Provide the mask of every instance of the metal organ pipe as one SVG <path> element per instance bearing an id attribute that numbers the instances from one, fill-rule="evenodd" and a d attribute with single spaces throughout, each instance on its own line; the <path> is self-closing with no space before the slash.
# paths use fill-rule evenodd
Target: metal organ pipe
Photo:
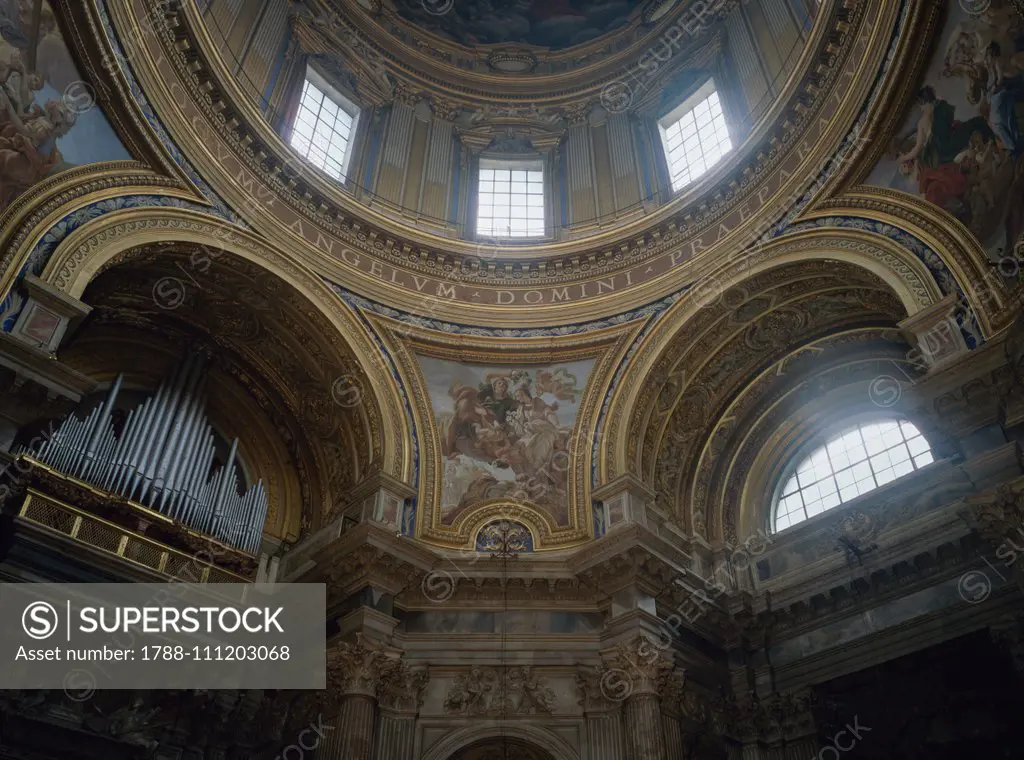
<path id="1" fill-rule="evenodd" d="M 181 481 L 198 454 L 198 436 L 200 432 L 199 422 L 202 412 L 201 392 L 202 384 L 192 399 L 190 413 L 186 421 L 181 445 L 178 448 L 178 452 L 161 494 L 159 507 L 162 511 L 166 509 L 170 513 L 174 498 L 181 493 Z"/>
<path id="2" fill-rule="evenodd" d="M 134 498 L 138 489 L 141 501 L 145 501 L 148 488 L 153 479 L 153 467 L 166 438 L 166 432 L 180 399 L 183 387 L 187 379 L 188 371 L 196 357 L 194 355 L 188 357 L 182 369 L 174 377 L 170 393 L 161 405 L 153 428 L 148 433 L 138 471 L 135 476 L 129 498 Z"/>
<path id="3" fill-rule="evenodd" d="M 182 434 L 191 420 L 194 407 L 197 401 L 195 392 L 202 375 L 202 367 L 196 364 L 186 384 L 182 404 L 175 412 L 169 425 L 167 441 L 157 464 L 154 469 L 155 473 L 149 496 L 151 500 L 160 496 L 161 506 L 165 498 L 161 493 L 167 484 L 167 474 L 177 468 L 177 463 L 185 453 L 182 444 Z"/>
<path id="4" fill-rule="evenodd" d="M 124 379 L 118 374 L 104 401 L 81 420 L 72 412 L 34 452 L 26 447 L 19 447 L 49 466 L 124 498 L 132 499 L 247 552 L 258 552 L 268 505 L 267 494 L 261 480 L 241 494 L 237 491 L 241 473 L 237 460 L 239 439 L 232 440 L 226 463 L 211 476 L 210 472 L 216 453 L 216 437 L 205 413 L 206 374 L 202 356 L 192 353 L 175 372 L 163 380 L 155 393 L 129 412 L 119 436 L 111 420 Z"/>
<path id="5" fill-rule="evenodd" d="M 102 410 L 94 428 L 90 430 L 89 439 L 84 453 L 83 472 L 91 463 L 95 455 L 96 449 L 104 432 L 108 429 L 107 424 L 123 381 L 123 374 L 118 374 L 102 406 Z"/>

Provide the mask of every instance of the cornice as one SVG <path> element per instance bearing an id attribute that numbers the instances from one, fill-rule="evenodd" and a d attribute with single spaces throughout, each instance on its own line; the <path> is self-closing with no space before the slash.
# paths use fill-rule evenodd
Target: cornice
<path id="1" fill-rule="evenodd" d="M 306 44 L 315 46 L 305 52 L 328 53 L 365 45 L 364 55 L 374 56 L 405 91 L 438 97 L 469 107 L 520 102 L 525 106 L 542 110 L 569 106 L 580 101 L 599 102 L 602 89 L 617 79 L 669 29 L 685 20 L 692 11 L 690 1 L 646 29 L 626 27 L 579 46 L 556 51 L 518 43 L 483 45 L 469 48 L 442 38 L 403 19 L 389 8 L 371 16 L 356 0 L 308 0 L 305 4 L 319 21 L 313 21 L 302 10 L 293 13 L 295 27 Z M 538 60 L 531 74 L 512 75 L 490 70 L 486 63 L 490 55 L 500 52 L 522 52 Z M 673 53 L 672 68 L 686 67 L 689 56 L 715 31 L 710 19 L 692 26 L 697 33 L 689 35 L 679 51 Z M 740 0 L 725 0 L 715 5 L 714 20 L 724 17 Z M 558 67 L 558 72 L 543 72 L 548 67 Z"/>
<path id="2" fill-rule="evenodd" d="M 679 287 L 681 261 L 695 257 L 696 247 L 687 254 L 682 243 L 698 239 L 708 251 L 729 239 L 733 230 L 721 215 L 754 192 L 763 201 L 788 197 L 778 176 L 774 181 L 778 190 L 768 191 L 767 176 L 787 157 L 796 166 L 826 155 L 829 148 L 821 142 L 824 127 L 813 119 L 831 93 L 835 101 L 833 125 L 842 122 L 869 83 L 858 85 L 865 75 L 864 59 L 879 61 L 878 41 L 890 35 L 881 28 L 896 18 L 890 8 L 873 15 L 860 0 L 849 0 L 839 15 L 816 31 L 814 50 L 805 52 L 808 60 L 824 61 L 802 83 L 814 85 L 803 93 L 795 82 L 788 100 L 791 116 L 767 119 L 777 131 L 771 138 L 758 138 L 762 149 L 740 150 L 729 165 L 657 214 L 600 238 L 556 244 L 514 259 L 505 252 L 485 278 L 463 257 L 481 252 L 478 244 L 437 238 L 412 231 L 403 241 L 390 234 L 396 224 L 351 201 L 312 170 L 298 164 L 229 79 L 208 67 L 218 65 L 209 52 L 209 40 L 200 39 L 191 3 L 174 20 L 178 32 L 164 38 L 163 58 L 139 58 L 151 91 L 155 86 L 153 65 L 175 63 L 190 100 L 203 113 L 204 135 L 192 135 L 183 146 L 189 155 L 195 154 L 205 174 L 239 207 L 264 220 L 258 227 L 286 248 L 298 251 L 328 277 L 352 283 L 359 291 L 387 303 L 403 303 L 416 311 L 416 298 L 410 303 L 407 289 L 351 268 L 351 256 L 357 252 L 398 272 L 416 271 L 459 284 L 459 291 L 480 291 L 481 304 L 459 304 L 469 322 L 485 323 L 495 318 L 488 313 L 487 299 L 498 299 L 496 285 L 503 285 L 511 292 L 524 293 L 524 284 L 582 282 L 591 277 L 619 272 L 623 280 L 614 300 L 621 309 L 623 291 L 631 287 L 641 299 Z M 584 305 L 530 307 L 524 304 L 502 309 L 504 317 L 521 323 L 563 321 L 569 313 L 597 315 L 611 307 L 612 298 L 595 299 Z M 237 196 L 238 188 L 250 179 L 271 184 L 263 191 L 288 203 L 292 221 L 272 220 L 251 201 Z M 623 268 L 660 255 L 666 267 L 674 250 L 671 271 L 652 268 L 644 287 L 621 274 Z M 313 249 L 318 235 L 351 245 L 349 262 Z M 716 177 L 722 193 L 684 214 L 677 210 L 694 202 Z M 169 92 L 152 91 L 159 114 L 175 112 Z M 236 172 L 234 166 L 214 167 L 226 148 L 247 168 Z M 110 0 L 119 24 L 128 23 L 127 0 Z M 754 156 L 761 166 L 740 168 L 740 156 Z M 310 244 L 303 244 L 292 234 L 301 230 Z M 840 65 L 848 65 L 838 92 Z M 715 242 L 710 244 L 706 230 L 717 230 Z M 170 80 L 165 69 L 159 76 L 165 88 Z M 177 123 L 175 131 L 192 129 Z M 216 162 L 204 158 L 217 153 Z M 784 169 L 785 178 L 796 173 Z M 703 261 L 712 254 L 701 251 Z M 685 239 L 675 232 L 685 230 Z"/>

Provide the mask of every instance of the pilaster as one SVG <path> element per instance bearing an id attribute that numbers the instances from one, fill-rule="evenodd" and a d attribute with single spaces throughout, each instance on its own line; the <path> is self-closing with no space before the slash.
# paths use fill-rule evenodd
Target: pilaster
<path id="1" fill-rule="evenodd" d="M 913 347 L 909 357 L 918 368 L 930 372 L 935 372 L 969 351 L 955 315 L 958 304 L 955 294 L 950 295 L 899 323 L 899 327 Z"/>
<path id="2" fill-rule="evenodd" d="M 647 505 L 653 502 L 655 494 L 652 489 L 633 475 L 627 473 L 595 489 L 591 496 L 602 503 L 604 511 L 604 521 L 609 531 L 618 526 L 633 523 L 648 526 L 648 512 Z"/>
<path id="3" fill-rule="evenodd" d="M 403 524 L 403 515 L 406 501 L 416 495 L 416 490 L 402 481 L 383 472 L 377 471 L 369 475 L 353 488 L 347 505 L 344 510 L 344 516 L 356 522 L 371 521 L 398 528 Z"/>
<path id="4" fill-rule="evenodd" d="M 402 660 L 400 651 L 387 648 L 357 634 L 354 641 L 339 641 L 329 647 L 327 655 L 328 677 L 327 702 L 337 730 L 330 734 L 318 753 L 318 760 L 403 760 L 409 756 L 416 713 L 420 707 L 427 676 L 426 671 L 412 671 Z M 378 731 L 378 715 L 383 730 Z"/>
<path id="5" fill-rule="evenodd" d="M 82 302 L 69 296 L 33 275 L 29 274 L 20 282 L 26 301 L 11 331 L 11 336 L 26 344 L 40 349 L 52 355 L 71 331 L 92 309 Z"/>

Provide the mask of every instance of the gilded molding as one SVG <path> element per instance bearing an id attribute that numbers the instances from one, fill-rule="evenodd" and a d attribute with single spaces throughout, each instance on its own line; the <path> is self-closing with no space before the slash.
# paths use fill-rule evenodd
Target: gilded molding
<path id="1" fill-rule="evenodd" d="M 74 297 L 80 297 L 90 281 L 119 257 L 147 244 L 176 242 L 201 246 L 216 254 L 227 251 L 271 272 L 295 288 L 334 328 L 333 341 L 355 355 L 362 368 L 376 366 L 380 362 L 370 335 L 349 308 L 314 274 L 249 233 L 219 219 L 183 209 L 132 209 L 109 214 L 79 227 L 60 244 L 45 268 L 41 278 Z M 384 469 L 389 474 L 402 479 L 412 465 L 410 453 L 405 444 L 407 429 L 397 390 L 389 376 L 371 375 L 374 403 L 365 405 L 366 412 L 378 421 L 370 424 L 382 433 L 382 453 Z"/>
<path id="2" fill-rule="evenodd" d="M 599 463 L 598 483 L 605 482 L 624 472 L 640 473 L 651 478 L 650 461 L 652 443 L 642 445 L 641 427 L 651 415 L 652 404 L 667 383 L 684 381 L 673 369 L 680 351 L 689 350 L 714 314 L 725 314 L 746 292 L 758 292 L 762 284 L 785 277 L 788 270 L 798 279 L 817 273 L 827 277 L 835 270 L 834 261 L 844 262 L 851 277 L 866 283 L 882 283 L 899 298 L 907 314 L 913 314 L 942 298 L 943 294 L 926 267 L 909 251 L 878 235 L 858 230 L 812 230 L 789 235 L 767 243 L 753 255 L 728 262 L 669 307 L 642 339 L 603 414 L 602 445 L 604 455 Z M 658 414 L 670 412 L 670 405 Z"/>
<path id="3" fill-rule="evenodd" d="M 418 251 L 419 245 L 410 246 L 400 241 L 393 241 L 386 233 L 382 234 L 372 228 L 372 213 L 364 209 L 360 214 L 367 221 L 358 223 L 358 233 L 354 235 L 356 250 L 360 250 L 368 256 L 387 258 L 389 251 L 402 251 L 403 247 L 411 253 L 413 261 L 409 261 L 409 256 L 396 257 L 393 263 L 404 270 L 410 265 L 422 272 L 432 271 L 430 264 L 434 264 L 434 271 L 441 270 L 448 266 L 446 261 L 442 267 L 436 255 L 428 250 Z M 316 212 L 308 218 L 310 222 L 316 219 L 323 221 L 327 218 L 335 219 L 342 224 L 328 224 L 327 229 L 336 235 L 343 232 L 345 227 L 352 229 L 354 222 L 330 209 L 330 198 L 337 193 L 327 192 L 326 186 L 321 190 L 322 183 L 312 176 L 300 166 L 299 173 L 296 177 L 297 182 L 292 184 L 295 191 L 304 196 L 299 206 Z M 522 280 L 514 276 L 504 280 L 499 280 L 498 284 L 506 284 L 510 288 L 520 289 L 524 281 L 528 281 L 534 277 L 539 276 L 546 282 L 556 283 L 565 281 L 565 277 L 571 277 L 580 282 L 591 276 L 590 270 L 586 268 L 586 262 L 577 258 L 575 262 L 571 258 L 562 260 L 554 267 L 546 265 L 541 261 L 528 263 L 524 262 L 520 267 L 513 265 L 511 274 L 522 274 Z M 867 21 L 864 7 L 859 5 L 854 9 L 848 9 L 848 15 L 841 25 L 844 32 L 840 37 L 842 44 L 841 51 L 846 51 L 857 44 L 865 47 L 857 55 L 857 69 L 849 69 L 851 76 L 856 77 L 856 72 L 864 70 L 862 53 L 871 47 L 872 34 L 878 32 L 878 28 L 873 25 L 877 18 Z M 198 82 L 203 81 L 201 74 L 193 74 L 194 65 L 190 65 L 188 72 L 183 74 L 186 83 L 191 82 L 194 102 L 201 104 L 205 102 L 211 123 L 229 125 L 235 131 L 244 125 L 236 119 L 229 119 L 223 111 L 216 112 L 210 99 L 212 95 L 200 91 Z M 652 235 L 645 234 L 638 236 L 638 230 L 629 229 L 622 232 L 621 237 L 625 238 L 627 248 L 635 245 L 638 239 L 642 239 L 642 244 L 637 250 L 641 255 L 640 261 L 648 259 L 660 250 L 671 250 L 659 245 L 658 241 L 667 238 L 668 229 L 657 231 Z M 606 274 L 616 271 L 621 271 L 622 266 L 637 262 L 635 255 L 621 256 L 617 250 L 614 255 L 595 256 L 591 254 L 586 255 L 593 263 L 589 269 L 596 267 L 604 272 L 594 270 L 594 274 Z M 713 228 L 714 221 L 710 215 L 702 221 L 705 212 L 701 212 L 695 217 L 691 215 L 676 225 L 686 228 L 687 233 L 700 234 L 701 230 Z M 402 297 L 401 292 L 385 283 L 364 283 L 372 286 L 369 290 L 361 288 L 365 292 L 376 290 L 376 297 L 388 302 L 394 302 Z M 467 247 L 464 241 L 447 241 L 444 246 L 454 251 L 446 257 L 451 261 L 453 271 L 461 271 L 460 258 L 466 251 L 461 250 Z M 784 146 L 791 145 L 793 140 L 775 139 L 773 148 L 763 152 L 764 159 L 774 162 L 785 152 Z M 809 118 L 815 107 L 800 106 L 797 110 L 799 112 L 797 118 L 784 120 L 788 128 L 795 129 Z M 557 310 L 547 309 L 527 309 L 516 307 L 517 320 L 528 314 L 531 316 L 542 312 L 559 313 L 558 319 L 562 320 L 569 311 L 561 306 Z M 269 136 L 261 129 L 261 133 L 257 141 L 250 141 L 249 147 L 243 150 L 243 154 L 255 156 L 257 143 L 270 146 L 280 141 Z M 309 258 L 319 262 L 317 266 L 332 272 L 336 271 L 338 275 L 330 275 L 341 278 L 342 268 L 337 260 L 331 261 L 321 255 Z M 764 168 L 747 172 L 747 179 L 733 184 L 733 192 L 747 186 L 756 179 L 759 184 L 765 173 Z M 815 73 L 815 77 L 825 77 L 815 86 L 821 90 L 822 98 L 828 84 L 833 81 L 830 77 L 837 76 L 837 72 L 826 68 Z M 462 308 L 469 314 L 479 317 L 483 321 L 487 321 L 486 311 L 480 311 L 472 305 L 463 304 Z M 289 164 L 288 160 L 283 161 L 267 154 L 268 164 L 278 169 Z M 609 298 L 586 305 L 590 314 L 598 313 L 594 307 L 604 308 L 604 304 L 611 303 Z M 577 248 L 581 245 L 589 247 L 595 241 L 588 241 L 584 243 L 559 244 L 560 247 Z M 466 282 L 485 286 L 481 293 L 487 292 L 491 285 L 488 281 L 480 282 L 471 278 Z M 706 209 L 708 214 L 716 213 L 713 209 L 726 209 L 721 200 Z M 860 24 L 866 24 L 865 29 L 870 33 L 858 37 L 854 32 Z M 183 27 L 179 26 L 178 34 L 184 34 L 196 20 L 190 19 Z M 218 97 L 224 96 L 232 88 L 228 86 L 216 90 L 214 94 Z M 247 104 L 239 102 L 234 103 L 239 113 L 246 113 Z M 658 287 L 661 292 L 672 287 L 663 276 L 662 283 Z M 183 55 L 182 50 L 167 51 L 177 57 Z M 200 51 L 208 42 L 200 40 Z M 818 151 L 817 143 L 813 141 L 807 145 L 814 145 L 814 150 Z M 263 175 L 263 171 L 257 168 L 255 176 Z M 204 162 L 204 169 L 210 169 L 210 165 Z M 840 52 L 839 58 L 831 59 L 837 61 L 845 54 Z M 801 159 L 806 158 L 801 147 Z M 844 92 L 853 89 L 844 86 Z M 366 247 L 366 243 L 370 243 L 369 251 Z M 234 141 L 240 147 L 243 143 Z M 365 234 L 365 240 L 358 239 Z M 621 294 L 615 294 L 621 301 Z M 678 243 L 674 250 L 679 250 Z M 254 128 L 260 126 L 253 123 Z M 598 245 L 605 245 L 603 241 Z M 828 152 L 823 150 L 822 155 Z M 306 183 L 304 190 L 302 184 Z M 813 96 L 809 101 L 814 101 Z M 213 175 L 218 174 L 214 170 Z M 614 235 L 620 235 L 617 231 Z M 647 296 L 652 295 L 648 291 Z M 162 97 L 166 101 L 166 96 Z M 294 237 L 289 238 L 294 241 Z"/>
<path id="4" fill-rule="evenodd" d="M 500 518 L 514 519 L 525 524 L 533 535 L 536 551 L 566 548 L 593 537 L 593 528 L 590 504 L 590 465 L 597 410 L 618 356 L 631 341 L 638 325 L 631 323 L 588 333 L 553 338 L 494 339 L 466 336 L 450 336 L 373 314 L 365 315 L 397 366 L 403 385 L 407 388 L 420 447 L 420 485 L 416 534 L 418 538 L 446 547 L 472 549 L 477 531 L 485 522 Z M 473 364 L 528 365 L 592 358 L 596 360 L 580 403 L 570 448 L 568 526 L 557 526 L 547 514 L 528 503 L 512 503 L 502 498 L 481 502 L 458 516 L 451 525 L 442 525 L 440 503 L 442 473 L 440 440 L 434 413 L 416 354 Z"/>

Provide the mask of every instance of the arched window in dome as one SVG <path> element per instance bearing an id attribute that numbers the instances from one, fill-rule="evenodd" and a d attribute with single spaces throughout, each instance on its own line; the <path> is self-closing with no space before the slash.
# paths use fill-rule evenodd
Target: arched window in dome
<path id="1" fill-rule="evenodd" d="M 658 122 L 672 189 L 677 192 L 704 174 L 732 149 L 732 145 L 723 109 L 713 80 L 709 79 L 705 84 Z"/>
<path id="2" fill-rule="evenodd" d="M 783 479 L 774 510 L 774 530 L 779 531 L 808 519 L 908 474 L 934 461 L 929 445 L 916 426 L 906 420 L 885 420 L 858 424 L 828 439 L 824 444 L 802 459 Z"/>
<path id="3" fill-rule="evenodd" d="M 336 180 L 345 181 L 352 152 L 351 148 L 359 113 L 358 107 L 334 88 L 312 68 L 308 68 L 290 138 L 290 143 L 303 157 Z"/>

